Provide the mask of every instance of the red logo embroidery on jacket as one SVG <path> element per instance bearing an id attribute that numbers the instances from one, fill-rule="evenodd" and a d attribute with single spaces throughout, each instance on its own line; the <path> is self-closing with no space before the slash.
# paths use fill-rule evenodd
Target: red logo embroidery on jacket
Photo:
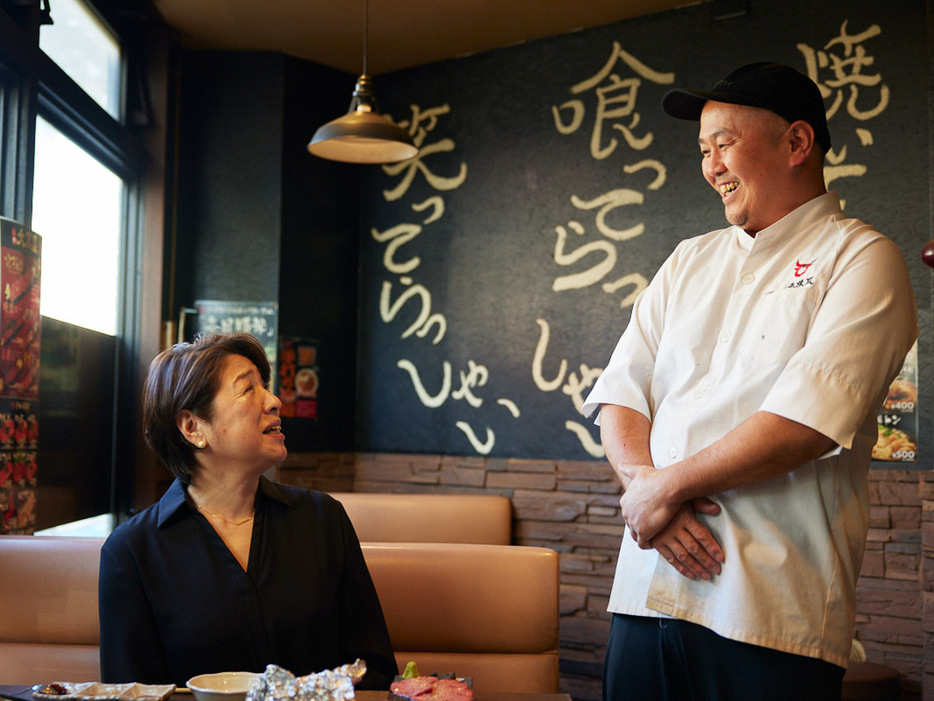
<path id="1" fill-rule="evenodd" d="M 795 265 L 795 269 L 794 276 L 799 277 L 803 276 L 811 266 L 814 261 L 807 263 L 801 263 L 800 261 L 796 261 Z"/>

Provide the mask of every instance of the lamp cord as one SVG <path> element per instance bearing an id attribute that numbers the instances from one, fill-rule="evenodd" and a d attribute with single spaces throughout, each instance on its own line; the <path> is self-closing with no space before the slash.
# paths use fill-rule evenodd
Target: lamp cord
<path id="1" fill-rule="evenodd" d="M 364 35 L 364 39 L 363 46 L 364 50 L 363 63 L 363 75 L 367 75 L 367 65 L 368 21 L 368 14 L 369 0 L 365 0 L 365 12 Z"/>

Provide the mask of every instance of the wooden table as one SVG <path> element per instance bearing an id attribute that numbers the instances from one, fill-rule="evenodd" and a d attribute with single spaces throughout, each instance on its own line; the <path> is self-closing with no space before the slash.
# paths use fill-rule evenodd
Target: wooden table
<path id="1" fill-rule="evenodd" d="M 571 697 L 567 694 L 557 693 L 522 693 L 500 692 L 474 692 L 474 701 L 571 701 Z M 372 691 L 363 690 L 355 692 L 355 700 L 360 701 L 387 701 L 389 691 Z M 17 699 L 25 699 L 31 697 L 31 693 L 27 693 L 27 688 L 19 685 L 13 686 L 0 686 L 0 694 L 5 692 L 12 697 L 17 692 L 26 692 L 17 695 Z M 190 693 L 174 693 L 168 701 L 194 701 L 194 697 Z"/>
<path id="2" fill-rule="evenodd" d="M 567 694 L 559 693 L 526 693 L 504 692 L 474 692 L 474 701 L 571 701 L 571 697 Z M 362 690 L 354 692 L 356 701 L 388 701 L 388 691 L 372 690 Z M 193 701 L 193 696 L 189 693 L 176 693 L 171 696 L 169 701 Z"/>
<path id="3" fill-rule="evenodd" d="M 522 693 L 500 692 L 478 692 L 474 691 L 474 701 L 571 701 L 571 697 L 567 694 L 559 693 Z M 363 691 L 355 691 L 355 700 L 360 701 L 386 701 L 389 692 L 383 691 Z"/>
<path id="4" fill-rule="evenodd" d="M 571 697 L 567 694 L 559 693 L 526 693 L 504 692 L 474 692 L 474 701 L 571 701 Z M 374 690 L 362 690 L 354 692 L 356 701 L 388 701 L 388 691 Z M 177 693 L 170 697 L 169 701 L 193 701 L 193 696 L 189 693 Z"/>

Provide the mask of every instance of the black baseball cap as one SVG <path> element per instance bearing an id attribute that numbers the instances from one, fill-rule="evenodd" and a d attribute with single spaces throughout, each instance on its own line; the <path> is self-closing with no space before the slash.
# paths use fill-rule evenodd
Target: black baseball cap
<path id="1" fill-rule="evenodd" d="M 804 120 L 814 128 L 816 142 L 828 153 L 831 143 L 822 96 L 816 83 L 807 76 L 789 66 L 771 62 L 756 62 L 736 69 L 712 86 L 710 91 L 679 89 L 670 90 L 663 98 L 662 106 L 666 113 L 676 118 L 688 120 L 699 120 L 704 106 L 708 100 L 767 109 L 792 122 Z"/>

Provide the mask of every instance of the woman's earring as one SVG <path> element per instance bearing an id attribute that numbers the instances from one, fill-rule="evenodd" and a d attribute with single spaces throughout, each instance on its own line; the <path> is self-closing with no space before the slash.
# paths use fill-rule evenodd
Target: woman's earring
<path id="1" fill-rule="evenodd" d="M 206 443 L 203 439 L 198 441 L 197 446 L 199 449 L 203 449 L 206 447 Z"/>

